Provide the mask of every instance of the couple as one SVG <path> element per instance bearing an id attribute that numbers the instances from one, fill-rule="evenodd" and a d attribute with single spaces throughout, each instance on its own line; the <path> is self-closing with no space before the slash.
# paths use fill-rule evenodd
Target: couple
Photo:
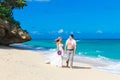
<path id="1" fill-rule="evenodd" d="M 54 56 L 56 57 L 54 58 L 50 61 L 50 64 L 60 67 L 62 67 L 63 63 L 63 57 L 64 53 L 67 54 L 66 66 L 68 67 L 70 63 L 70 68 L 72 68 L 73 64 L 73 58 L 76 51 L 76 41 L 72 38 L 74 38 L 73 34 L 70 34 L 70 35 L 67 41 L 66 40 L 65 49 L 63 46 L 62 42 L 62 38 L 60 37 L 55 40 L 57 47 L 57 52 L 55 52 Z"/>

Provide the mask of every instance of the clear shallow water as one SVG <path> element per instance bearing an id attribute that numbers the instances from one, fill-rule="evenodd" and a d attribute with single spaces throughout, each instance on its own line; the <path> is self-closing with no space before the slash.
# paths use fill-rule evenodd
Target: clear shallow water
<path id="1" fill-rule="evenodd" d="M 104 70 L 112 73 L 119 74 L 120 74 L 120 48 L 119 50 L 120 46 L 120 40 L 77 40 L 77 50 L 76 54 L 77 54 L 75 57 L 75 61 L 86 63 L 90 64 L 102 70 Z M 25 48 L 32 50 L 39 51 L 43 50 L 43 54 L 45 55 L 49 55 L 55 51 L 56 45 L 54 42 L 54 40 L 31 40 L 31 41 L 21 44 L 14 44 L 14 46 L 17 46 Z M 62 42 L 65 43 L 65 41 Z"/>

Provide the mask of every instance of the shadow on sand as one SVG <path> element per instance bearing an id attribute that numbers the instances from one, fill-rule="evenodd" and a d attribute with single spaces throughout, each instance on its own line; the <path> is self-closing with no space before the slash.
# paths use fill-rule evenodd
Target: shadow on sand
<path id="1" fill-rule="evenodd" d="M 72 69 L 91 69 L 91 67 L 83 67 L 77 66 L 73 66 Z M 63 66 L 63 68 L 69 68 L 71 67 Z"/>
<path id="2" fill-rule="evenodd" d="M 0 49 L 12 49 L 25 50 L 29 50 L 21 47 L 8 46 L 0 45 Z"/>

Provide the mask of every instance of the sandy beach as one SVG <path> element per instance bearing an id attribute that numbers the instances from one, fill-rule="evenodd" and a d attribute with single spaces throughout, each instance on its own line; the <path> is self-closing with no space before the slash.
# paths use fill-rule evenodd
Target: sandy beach
<path id="1" fill-rule="evenodd" d="M 79 63 L 74 63 L 74 65 L 73 69 L 67 68 L 66 67 L 60 68 L 53 66 L 44 63 L 44 56 L 43 56 L 36 52 L 23 49 L 16 48 L 10 47 L 8 47 L 0 46 L 0 80 L 120 80 L 120 75 L 114 74 L 109 73 L 104 71 L 99 70 L 92 66 L 87 64 Z"/>

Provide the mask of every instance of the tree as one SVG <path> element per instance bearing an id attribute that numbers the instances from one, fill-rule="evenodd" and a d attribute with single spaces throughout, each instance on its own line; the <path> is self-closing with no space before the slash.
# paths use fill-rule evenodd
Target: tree
<path id="1" fill-rule="evenodd" d="M 13 10 L 16 9 L 20 9 L 24 7 L 24 6 L 28 6 L 26 4 L 26 0 L 1 0 L 0 3 L 0 18 L 1 18 L 5 20 L 11 21 L 12 22 L 16 22 L 14 19 L 13 14 Z"/>

